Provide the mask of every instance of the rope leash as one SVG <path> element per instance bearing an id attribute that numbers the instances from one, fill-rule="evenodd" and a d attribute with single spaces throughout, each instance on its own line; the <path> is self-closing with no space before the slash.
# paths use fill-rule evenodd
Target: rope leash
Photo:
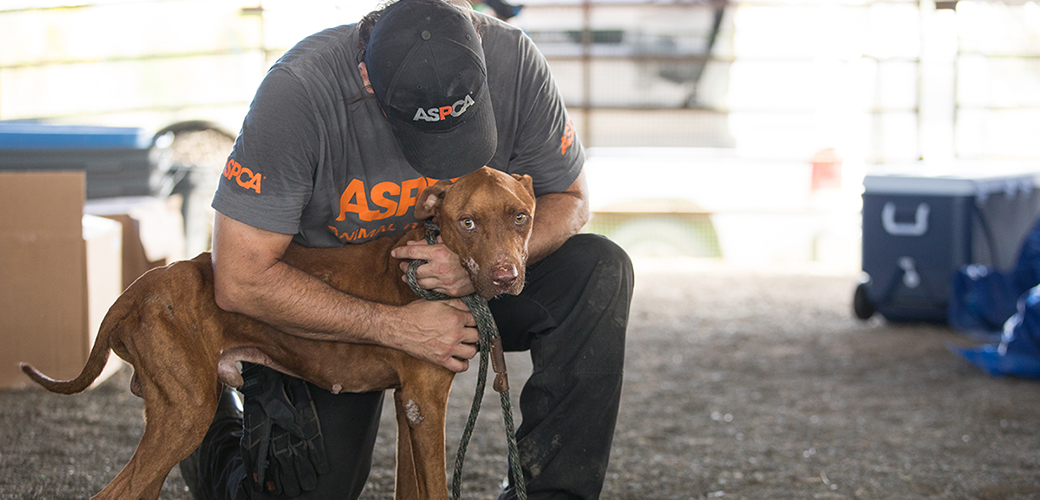
<path id="1" fill-rule="evenodd" d="M 452 500 L 459 500 L 461 493 L 461 478 L 465 456 L 481 405 L 486 385 L 487 367 L 490 353 L 492 368 L 496 374 L 493 387 L 500 395 L 507 440 L 509 468 L 516 491 L 518 500 L 527 500 L 527 494 L 520 463 L 509 394 L 508 377 L 501 338 L 486 299 L 475 293 L 461 298 L 470 310 L 477 323 L 479 335 L 478 348 L 480 355 L 476 389 L 469 416 L 457 451 L 452 481 Z M 446 300 L 452 298 L 448 295 L 420 288 L 415 274 L 418 267 L 428 262 L 424 260 L 414 260 L 410 264 L 406 273 L 407 282 L 415 294 L 426 300 Z M 424 222 L 427 232 L 426 238 L 428 244 L 435 244 L 440 230 L 432 221 L 428 220 Z"/>

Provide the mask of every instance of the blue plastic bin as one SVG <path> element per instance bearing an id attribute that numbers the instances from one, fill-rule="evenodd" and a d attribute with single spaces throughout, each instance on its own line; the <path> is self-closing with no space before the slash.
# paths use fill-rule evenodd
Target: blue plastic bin
<path id="1" fill-rule="evenodd" d="M 141 128 L 64 125 L 52 125 L 33 122 L 0 122 L 0 150 L 83 149 L 148 149 L 151 145 L 151 137 Z"/>
<path id="2" fill-rule="evenodd" d="M 54 125 L 31 122 L 0 122 L 0 171 L 33 171 L 84 170 L 86 174 L 86 195 L 88 199 L 128 196 L 142 196 L 153 195 L 151 177 L 156 169 L 156 155 L 151 154 L 152 138 L 143 130 L 138 128 Z"/>

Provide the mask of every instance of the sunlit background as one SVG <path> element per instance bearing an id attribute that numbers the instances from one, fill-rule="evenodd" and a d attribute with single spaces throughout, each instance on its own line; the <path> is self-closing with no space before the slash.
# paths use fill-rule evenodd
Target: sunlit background
<path id="1" fill-rule="evenodd" d="M 607 234 L 641 257 L 696 257 L 750 265 L 810 266 L 847 271 L 859 270 L 862 179 L 867 173 L 897 169 L 922 172 L 985 171 L 1040 160 L 1040 4 L 1020 1 L 869 1 L 528 0 L 510 22 L 526 30 L 546 56 L 590 157 L 587 164 L 595 216 L 587 230 Z M 357 21 L 376 1 L 237 0 L 0 0 L 0 119 L 139 127 L 152 133 L 181 122 L 204 122 L 233 136 L 266 69 L 300 38 L 326 27 Z M 475 6 L 493 14 L 492 4 Z"/>

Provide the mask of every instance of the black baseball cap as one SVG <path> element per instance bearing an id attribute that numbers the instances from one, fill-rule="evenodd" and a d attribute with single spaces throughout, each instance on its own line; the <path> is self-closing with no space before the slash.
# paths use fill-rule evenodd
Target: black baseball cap
<path id="1" fill-rule="evenodd" d="M 497 130 L 488 87 L 486 65 L 480 41 L 471 21 L 462 11 L 442 0 L 400 0 L 385 8 L 373 27 L 364 57 L 370 82 L 381 107 L 385 113 L 406 158 L 415 170 L 426 176 L 439 179 L 455 178 L 475 171 L 489 162 L 497 149 Z"/>

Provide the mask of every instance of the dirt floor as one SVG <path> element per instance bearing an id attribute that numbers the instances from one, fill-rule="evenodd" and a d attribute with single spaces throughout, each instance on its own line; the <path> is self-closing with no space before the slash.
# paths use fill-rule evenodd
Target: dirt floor
<path id="1" fill-rule="evenodd" d="M 761 272 L 702 262 L 637 264 L 637 290 L 629 332 L 625 387 L 611 463 L 603 495 L 604 499 L 799 498 L 888 498 L 1017 499 L 1040 498 L 1040 383 L 988 377 L 950 352 L 946 345 L 972 343 L 941 327 L 860 322 L 851 313 L 850 301 L 856 278 L 852 273 Z M 101 489 L 128 460 L 142 432 L 141 401 L 129 393 L 125 370 L 95 390 L 76 396 L 57 396 L 34 390 L 0 392 L 0 499 L 46 499 L 85 498 Z M 464 474 L 464 498 L 492 499 L 505 475 L 505 443 L 498 399 L 489 389 Z M 381 499 L 392 497 L 394 424 L 387 404 L 375 464 L 364 498 Z M 460 377 L 452 395 L 448 434 L 449 461 L 453 454 L 472 398 L 474 370 Z M 162 498 L 188 499 L 178 470 L 167 479 Z M 528 369 L 520 355 L 509 355 L 513 388 L 519 388 Z"/>

